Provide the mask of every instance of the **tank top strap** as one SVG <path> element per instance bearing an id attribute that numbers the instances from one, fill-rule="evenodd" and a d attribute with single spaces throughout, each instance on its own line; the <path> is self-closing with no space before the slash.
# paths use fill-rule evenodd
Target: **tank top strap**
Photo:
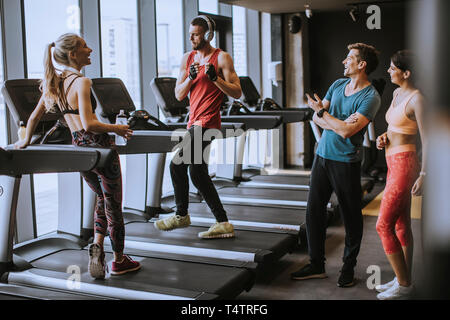
<path id="1" fill-rule="evenodd" d="M 217 67 L 218 59 L 218 55 L 219 55 L 221 51 L 222 50 L 218 48 L 216 50 L 215 48 L 215 52 L 212 55 L 209 61 L 210 61 L 210 64 L 212 64 L 216 67 Z"/>
<path id="2" fill-rule="evenodd" d="M 194 60 L 195 54 L 198 52 L 194 50 L 192 51 L 191 51 L 188 57 L 186 67 L 187 72 L 189 72 L 189 69 Z"/>
<path id="3" fill-rule="evenodd" d="M 82 76 L 75 74 L 74 75 L 76 75 L 76 77 L 74 77 L 67 88 L 65 92 L 65 93 L 66 98 L 72 86 L 75 81 L 76 80 Z M 74 74 L 69 75 L 68 77 L 66 77 L 66 80 L 69 76 L 70 76 L 73 75 Z M 65 80 L 65 79 L 63 80 L 64 82 Z"/>
<path id="4" fill-rule="evenodd" d="M 65 78 L 62 78 L 62 81 L 59 82 L 59 90 L 58 105 L 60 110 L 63 114 L 68 111 L 70 110 L 69 107 L 67 100 L 64 94 L 63 95 L 64 89 L 64 82 Z"/>
<path id="5" fill-rule="evenodd" d="M 418 93 L 419 93 L 419 89 L 418 91 L 417 89 L 413 91 L 410 95 L 406 97 L 402 103 L 404 104 L 403 107 L 405 114 L 406 116 L 406 107 L 411 99 Z"/>
<path id="6" fill-rule="evenodd" d="M 414 121 L 409 118 L 406 112 L 406 108 L 408 105 L 409 101 L 418 93 L 419 93 L 419 90 L 414 90 L 413 92 L 402 101 L 403 106 L 403 114 L 404 114 L 406 119 L 410 121 Z"/>
<path id="7" fill-rule="evenodd" d="M 72 73 L 67 76 L 62 78 L 61 77 L 62 81 L 60 81 L 60 94 L 59 101 L 60 109 L 64 114 L 67 113 L 72 113 L 73 109 L 69 104 L 67 98 L 67 96 L 72 86 L 76 79 L 80 78 L 82 76 L 75 74 L 77 73 Z M 71 75 L 76 75 L 72 80 L 67 88 L 64 93 L 64 83 Z"/>

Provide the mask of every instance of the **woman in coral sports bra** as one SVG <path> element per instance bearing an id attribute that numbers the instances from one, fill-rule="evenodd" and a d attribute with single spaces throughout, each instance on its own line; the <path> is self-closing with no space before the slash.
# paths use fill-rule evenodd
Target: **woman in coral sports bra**
<path id="1" fill-rule="evenodd" d="M 384 250 L 396 276 L 393 280 L 386 284 L 377 286 L 376 290 L 380 292 L 376 297 L 381 300 L 406 298 L 413 292 L 413 286 L 411 282 L 411 276 L 413 249 L 413 238 L 411 228 L 410 208 L 412 195 L 421 195 L 425 173 L 426 161 L 426 142 L 424 129 L 424 99 L 421 93 L 414 85 L 412 67 L 413 56 L 411 52 L 404 50 L 396 53 L 391 57 L 391 63 L 388 72 L 393 83 L 399 86 L 394 92 L 392 103 L 386 114 L 386 120 L 388 124 L 388 130 L 377 138 L 377 148 L 381 150 L 385 147 L 386 160 L 388 168 L 387 179 L 376 228 L 381 239 Z M 421 136 L 422 146 L 422 162 L 420 167 L 416 152 L 415 142 L 418 130 Z"/>

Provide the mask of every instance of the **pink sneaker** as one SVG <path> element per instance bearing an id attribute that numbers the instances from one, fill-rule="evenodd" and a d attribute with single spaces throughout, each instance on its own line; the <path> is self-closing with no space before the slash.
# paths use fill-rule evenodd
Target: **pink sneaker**
<path id="1" fill-rule="evenodd" d="M 112 263 L 112 269 L 111 274 L 114 275 L 121 275 L 130 272 L 136 271 L 140 269 L 141 267 L 140 263 L 132 260 L 128 255 L 124 255 L 123 258 L 122 262 L 119 263 L 114 261 Z"/>

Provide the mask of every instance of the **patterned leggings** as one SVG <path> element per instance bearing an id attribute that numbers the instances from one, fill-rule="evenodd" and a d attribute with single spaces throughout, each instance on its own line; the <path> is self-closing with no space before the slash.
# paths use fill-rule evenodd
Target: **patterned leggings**
<path id="1" fill-rule="evenodd" d="M 115 155 L 110 163 L 105 168 L 98 168 L 85 172 L 80 173 L 92 190 L 96 193 L 97 197 L 94 220 L 94 224 L 95 232 L 105 236 L 109 233 L 113 251 L 118 253 L 122 253 L 124 248 L 124 243 L 125 231 L 122 210 L 122 180 L 119 154 L 115 151 Z M 73 144 L 82 147 L 111 147 L 115 145 L 112 138 L 107 134 L 96 134 L 80 130 L 72 133 L 73 137 Z"/>
<path id="2" fill-rule="evenodd" d="M 408 152 L 401 152 L 386 156 L 388 171 L 386 185 L 380 209 L 380 213 L 377 222 L 376 229 L 381 239 L 386 254 L 392 254 L 400 252 L 403 246 L 408 246 L 412 239 L 410 210 L 411 204 L 411 190 L 417 178 L 419 169 L 417 157 L 413 150 Z"/>

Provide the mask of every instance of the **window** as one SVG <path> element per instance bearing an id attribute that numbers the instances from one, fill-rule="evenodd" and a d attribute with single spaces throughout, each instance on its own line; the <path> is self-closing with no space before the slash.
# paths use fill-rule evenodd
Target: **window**
<path id="1" fill-rule="evenodd" d="M 218 13 L 218 0 L 199 0 L 199 12 L 215 14 L 217 15 Z"/>
<path id="2" fill-rule="evenodd" d="M 219 13 L 219 7 L 218 0 L 199 0 L 199 12 L 204 13 L 218 15 Z M 217 40 L 217 32 L 216 32 L 214 37 L 210 43 L 213 47 L 217 48 L 218 47 Z"/>
<path id="3" fill-rule="evenodd" d="M 158 65 L 158 76 L 161 77 L 165 76 L 174 77 L 178 77 L 180 65 L 183 54 L 183 43 L 184 39 L 182 21 L 182 0 L 157 0 L 156 3 L 157 35 Z"/>
<path id="4" fill-rule="evenodd" d="M 8 137 L 6 121 L 6 112 L 4 100 L 3 95 L 0 94 L 0 147 L 3 147 L 7 145 L 8 141 Z M 4 80 L 4 76 L 3 59 L 0 59 L 0 81 L 3 82 Z M 3 51 L 2 53 L 3 43 L 2 39 L 0 37 L 0 57 L 3 57 Z M 1 28 L 1 22 L 0 24 L 0 35 L 4 33 L 2 31 Z"/>
<path id="5" fill-rule="evenodd" d="M 100 4 L 101 14 L 102 59 L 103 63 L 102 68 L 104 77 L 109 77 L 120 78 L 124 83 L 136 106 L 139 107 L 142 105 L 140 87 L 139 64 L 138 27 L 137 8 L 137 1 L 109 0 L 101 0 Z"/>
<path id="6" fill-rule="evenodd" d="M 28 78 L 43 78 L 44 70 L 43 62 L 46 45 L 54 41 L 61 35 L 68 32 L 80 34 L 80 20 L 79 5 L 77 0 L 25 0 L 24 4 L 25 14 L 26 43 L 27 53 Z M 57 230 L 58 194 L 58 189 L 57 174 L 39 174 L 34 176 L 35 201 L 37 217 L 37 230 L 38 236 Z M 51 12 L 51 19 L 49 19 L 49 12 Z"/>
<path id="7" fill-rule="evenodd" d="M 237 6 L 233 6 L 233 53 L 235 69 L 238 76 L 247 76 L 247 51 L 246 28 L 246 12 L 245 8 Z"/>
<path id="8" fill-rule="evenodd" d="M 44 73 L 43 61 L 46 45 L 56 40 L 61 35 L 68 32 L 73 33 L 80 34 L 80 14 L 77 0 L 42 0 L 38 1 L 30 0 L 25 0 L 25 17 L 26 39 L 27 56 L 28 78 L 42 78 Z M 50 10 L 52 14 L 49 20 L 49 14 Z"/>

